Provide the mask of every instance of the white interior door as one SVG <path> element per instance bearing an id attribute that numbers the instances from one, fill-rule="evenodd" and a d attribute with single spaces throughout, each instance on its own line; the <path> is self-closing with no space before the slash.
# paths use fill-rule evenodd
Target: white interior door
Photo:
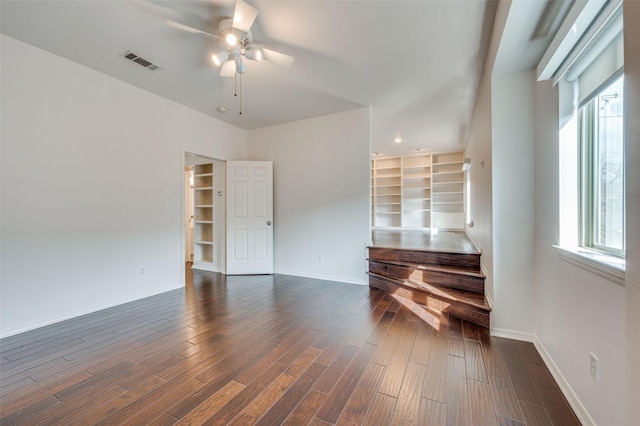
<path id="1" fill-rule="evenodd" d="M 252 274 L 273 274 L 273 163 L 269 161 L 227 161 L 227 274 L 231 275 Z"/>

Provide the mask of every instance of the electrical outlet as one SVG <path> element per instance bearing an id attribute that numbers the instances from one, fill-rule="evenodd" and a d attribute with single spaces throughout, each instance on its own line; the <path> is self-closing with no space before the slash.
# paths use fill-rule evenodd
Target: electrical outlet
<path id="1" fill-rule="evenodd" d="M 318 258 L 318 262 L 320 263 L 324 263 L 325 260 L 324 255 L 319 255 Z"/>
<path id="2" fill-rule="evenodd" d="M 146 268 L 144 265 L 140 265 L 139 267 L 138 265 L 138 278 L 144 278 L 146 273 Z"/>
<path id="3" fill-rule="evenodd" d="M 595 379 L 593 380 L 599 381 L 598 360 L 597 356 L 593 353 L 590 353 L 590 370 L 591 376 Z"/>

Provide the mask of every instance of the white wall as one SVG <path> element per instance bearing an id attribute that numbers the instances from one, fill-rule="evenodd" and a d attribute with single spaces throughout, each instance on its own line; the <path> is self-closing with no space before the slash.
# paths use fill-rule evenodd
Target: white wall
<path id="1" fill-rule="evenodd" d="M 494 294 L 493 283 L 493 225 L 492 202 L 492 129 L 491 113 L 492 107 L 492 71 L 508 15 L 511 3 L 506 1 L 500 1 L 497 7 L 490 42 L 482 76 L 478 89 L 464 157 L 471 158 L 471 190 L 470 194 L 471 216 L 473 226 L 466 225 L 466 232 L 482 252 L 481 259 L 482 268 L 486 276 L 485 285 L 485 293 L 492 306 Z"/>
<path id="2" fill-rule="evenodd" d="M 214 220 L 213 229 L 213 268 L 215 272 L 226 273 L 226 162 L 218 160 L 213 160 L 213 192 L 214 196 L 213 209 L 213 216 Z"/>
<path id="3" fill-rule="evenodd" d="M 485 285 L 485 293 L 493 305 L 493 249 L 492 226 L 492 190 L 491 177 L 492 173 L 491 146 L 492 135 L 491 130 L 491 79 L 489 72 L 481 80 L 477 96 L 473 119 L 469 135 L 469 141 L 464 156 L 471 159 L 470 209 L 473 226 L 466 225 L 466 232 L 476 245 L 482 252 L 481 258 L 482 268 L 486 276 Z"/>
<path id="4" fill-rule="evenodd" d="M 561 259 L 552 246 L 559 243 L 559 143 L 558 120 L 559 112 L 558 89 L 551 86 L 550 81 L 535 84 L 536 149 L 535 153 L 536 173 L 536 198 L 535 293 L 536 343 L 577 412 L 585 424 L 624 425 L 624 385 L 625 381 L 624 352 L 624 287 L 593 274 Z M 599 358 L 600 382 L 593 380 L 590 373 L 590 355 L 591 351 Z"/>
<path id="5" fill-rule="evenodd" d="M 636 119 L 640 116 L 640 56 L 637 49 L 640 44 L 640 26 L 636 23 L 640 22 L 640 3 L 635 0 L 624 0 L 625 78 L 625 107 L 626 181 L 626 201 L 627 205 L 626 240 L 627 244 L 626 277 L 626 366 L 627 385 L 626 404 L 627 424 L 631 425 L 636 423 L 640 417 L 640 370 L 640 166 L 640 120 Z"/>
<path id="6" fill-rule="evenodd" d="M 369 222 L 370 206 L 369 195 L 370 177 L 369 149 L 369 112 L 367 108 L 249 131 L 248 137 L 249 160 L 269 160 L 274 162 L 274 268 L 277 273 L 337 280 L 365 285 L 365 245 L 370 239 Z M 319 256 L 324 256 L 324 263 L 319 262 Z"/>
<path id="7" fill-rule="evenodd" d="M 244 131 L 90 69 L 3 35 L 2 50 L 1 269 L 0 335 L 5 336 L 92 311 L 180 287 L 183 280 L 183 220 L 182 201 L 184 172 L 182 167 L 185 150 L 221 159 L 238 159 L 246 156 L 246 135 Z M 139 279 L 137 268 L 145 264 L 146 276 Z"/>
<path id="8" fill-rule="evenodd" d="M 495 332 L 511 334 L 515 337 L 520 333 L 532 335 L 534 329 L 533 294 L 533 267 L 535 235 L 534 230 L 535 200 L 534 183 L 534 151 L 535 141 L 533 89 L 535 78 L 535 71 L 526 71 L 492 77 L 492 110 L 491 114 L 492 132 L 492 179 L 493 249 L 493 284 L 494 306 L 492 313 L 492 327 Z"/>

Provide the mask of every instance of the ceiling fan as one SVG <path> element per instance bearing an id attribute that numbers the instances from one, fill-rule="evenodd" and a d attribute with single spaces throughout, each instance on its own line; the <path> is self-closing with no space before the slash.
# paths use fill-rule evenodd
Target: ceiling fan
<path id="1" fill-rule="evenodd" d="M 289 67 L 294 62 L 294 57 L 263 47 L 253 42 L 251 28 L 258 14 L 257 9 L 242 0 L 236 0 L 233 18 L 222 19 L 218 25 L 218 33 L 214 34 L 171 20 L 166 21 L 167 25 L 180 30 L 209 37 L 219 42 L 219 46 L 211 56 L 211 60 L 215 65 L 220 67 L 220 77 L 233 77 L 237 74 L 245 74 L 247 70 L 244 60 L 251 60 L 259 62 L 263 59 L 267 61 L 283 67 Z"/>

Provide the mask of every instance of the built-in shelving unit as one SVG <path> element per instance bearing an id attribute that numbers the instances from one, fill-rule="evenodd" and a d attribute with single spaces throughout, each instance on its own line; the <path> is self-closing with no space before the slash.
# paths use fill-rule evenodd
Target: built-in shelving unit
<path id="1" fill-rule="evenodd" d="M 375 228 L 431 228 L 462 229 L 464 225 L 464 177 L 462 169 L 463 157 L 462 151 L 453 153 L 421 154 L 406 156 L 376 158 L 372 160 L 372 223 Z"/>
<path id="2" fill-rule="evenodd" d="M 402 227 L 409 228 L 427 228 L 431 227 L 431 154 L 425 154 L 424 155 L 406 156 L 401 158 L 402 166 L 402 204 L 403 208 L 402 223 Z"/>
<path id="3" fill-rule="evenodd" d="M 401 227 L 401 221 L 402 198 L 401 161 L 401 157 L 388 157 L 390 158 L 373 159 L 372 190 L 373 201 L 372 212 L 374 226 L 381 227 Z"/>
<path id="4" fill-rule="evenodd" d="M 432 214 L 433 227 L 437 228 L 454 229 L 460 229 L 464 228 L 464 174 L 462 167 L 464 158 L 462 152 L 433 154 L 432 189 Z"/>
<path id="5" fill-rule="evenodd" d="M 194 211 L 195 215 L 194 228 L 194 256 L 192 268 L 213 271 L 213 212 L 213 164 L 202 164 L 195 166 L 194 175 Z"/>

